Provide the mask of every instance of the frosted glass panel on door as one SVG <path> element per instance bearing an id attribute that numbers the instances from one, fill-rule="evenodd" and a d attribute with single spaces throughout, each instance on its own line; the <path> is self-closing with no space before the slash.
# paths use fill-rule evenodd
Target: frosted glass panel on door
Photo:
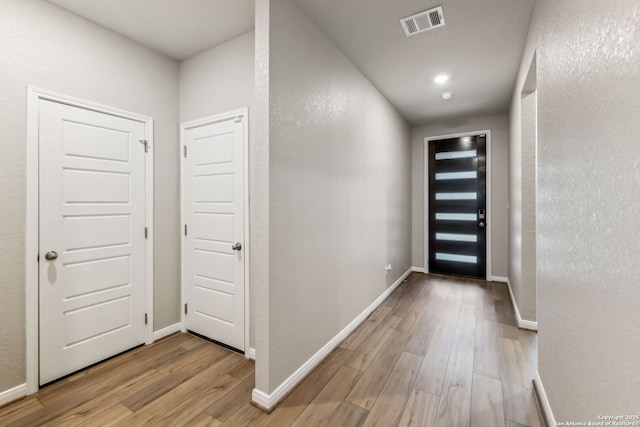
<path id="1" fill-rule="evenodd" d="M 436 193 L 436 200 L 473 200 L 477 199 L 477 193 L 473 192 L 474 193 L 465 193 L 459 192 L 461 193 Z"/>
<path id="2" fill-rule="evenodd" d="M 435 173 L 435 180 L 448 180 L 469 179 L 477 179 L 477 171 L 471 171 L 469 172 L 457 172 Z"/>
<path id="3" fill-rule="evenodd" d="M 436 213 L 436 220 L 460 221 L 477 221 L 477 214 L 473 213 L 473 214 L 448 213 L 447 213 Z"/>
<path id="4" fill-rule="evenodd" d="M 436 233 L 436 240 L 458 241 L 471 242 L 477 242 L 477 235 L 465 234 L 443 233 Z"/>
<path id="5" fill-rule="evenodd" d="M 466 263 L 477 264 L 477 256 L 460 255 L 456 254 L 444 253 L 436 253 L 436 260 L 449 261 Z"/>
<path id="6" fill-rule="evenodd" d="M 435 154 L 435 160 L 459 159 L 460 158 L 471 158 L 477 156 L 477 150 L 465 150 L 463 151 L 441 152 Z"/>

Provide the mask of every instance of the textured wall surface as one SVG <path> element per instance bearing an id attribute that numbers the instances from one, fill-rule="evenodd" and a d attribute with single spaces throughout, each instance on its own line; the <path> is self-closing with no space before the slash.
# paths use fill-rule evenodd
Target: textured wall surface
<path id="1" fill-rule="evenodd" d="M 517 127 L 520 114 L 520 92 L 532 55 L 536 50 L 538 67 L 538 142 L 537 253 L 539 348 L 539 372 L 557 421 L 595 421 L 598 415 L 637 414 L 640 407 L 640 341 L 639 278 L 640 274 L 640 227 L 638 223 L 640 172 L 640 46 L 640 4 L 635 0 L 614 0 L 603 2 L 592 0 L 538 0 L 511 108 L 511 125 Z"/>
<path id="2" fill-rule="evenodd" d="M 152 52 L 41 0 L 0 0 L 0 47 L 0 92 L 2 96 L 0 107 L 0 199 L 3 205 L 0 215 L 0 238 L 6 250 L 0 262 L 2 296 L 0 304 L 0 392 L 25 382 L 25 311 L 24 250 L 25 246 L 26 104 L 27 84 L 150 116 L 155 119 L 155 251 L 154 326 L 156 330 L 179 321 L 179 301 L 178 144 L 177 109 L 178 101 L 178 63 Z"/>
<path id="3" fill-rule="evenodd" d="M 246 107 L 253 107 L 254 101 L 255 63 L 255 32 L 251 31 L 181 62 L 180 67 L 180 101 L 179 110 L 181 123 L 224 112 Z"/>
<path id="4" fill-rule="evenodd" d="M 520 190 L 521 232 L 520 236 L 521 254 L 520 265 L 521 277 L 509 276 L 515 299 L 522 319 L 536 321 L 536 165 L 536 105 L 537 93 L 535 92 L 521 98 L 521 149 L 518 153 L 521 157 L 521 186 Z"/>
<path id="5" fill-rule="evenodd" d="M 253 116 L 254 112 L 255 60 L 255 31 L 247 33 L 190 58 L 180 63 L 180 101 L 179 110 L 181 123 L 242 108 L 249 108 L 249 129 L 250 147 L 254 146 L 254 134 L 255 130 Z M 255 336 L 254 319 L 250 318 L 250 347 L 254 348 Z M 251 297 L 250 302 L 253 308 L 255 298 Z M 251 308 L 250 315 L 255 312 Z M 256 175 L 250 171 L 250 176 Z M 246 245 L 249 249 L 252 245 Z M 245 209 L 251 208 L 247 205 Z"/>
<path id="6" fill-rule="evenodd" d="M 519 310 L 521 309 L 522 269 L 522 151 L 522 125 L 520 105 L 521 99 L 520 92 L 518 92 L 518 99 L 513 101 L 518 104 L 518 120 L 513 120 L 513 108 L 510 116 L 509 137 L 509 166 L 508 171 L 509 199 L 508 224 L 509 228 L 508 261 L 508 275 L 511 288 Z"/>
<path id="7" fill-rule="evenodd" d="M 425 228 L 424 205 L 424 138 L 427 137 L 491 129 L 492 133 L 492 201 L 491 206 L 492 224 L 492 275 L 506 277 L 508 273 L 508 225 L 507 221 L 508 173 L 508 119 L 506 115 L 466 118 L 418 126 L 412 129 L 412 265 L 416 267 L 424 267 L 424 232 Z"/>
<path id="8" fill-rule="evenodd" d="M 536 76 L 532 70 L 522 83 L 517 101 L 519 118 L 511 121 L 510 127 L 509 170 L 509 280 L 518 309 L 522 319 L 536 322 L 536 226 L 536 149 L 537 93 L 535 92 Z"/>
<path id="9" fill-rule="evenodd" d="M 250 270 L 255 323 L 255 338 L 256 360 L 255 388 L 266 393 L 270 390 L 269 371 L 270 338 L 269 329 L 269 200 L 269 132 L 270 114 L 269 101 L 270 15 L 270 0 L 256 0 L 255 7 L 256 24 L 255 31 L 255 44 L 256 48 L 255 65 L 255 113 L 252 120 L 255 128 L 254 142 L 250 151 L 251 171 L 253 175 L 250 179 L 250 227 L 251 251 Z"/>
<path id="10" fill-rule="evenodd" d="M 371 84 L 292 0 L 271 0 L 270 17 L 270 51 L 269 88 L 270 94 L 269 165 L 269 323 L 268 389 L 263 391 L 270 393 L 368 306 L 411 265 L 410 242 L 411 210 L 410 131 L 408 125 Z M 391 262 L 393 271 L 385 276 L 384 265 Z"/>

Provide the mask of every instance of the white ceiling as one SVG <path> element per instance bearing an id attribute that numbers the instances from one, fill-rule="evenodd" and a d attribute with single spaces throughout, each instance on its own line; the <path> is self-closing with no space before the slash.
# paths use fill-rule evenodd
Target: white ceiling
<path id="1" fill-rule="evenodd" d="M 315 20 L 353 62 L 388 99 L 410 123 L 417 124 L 452 117 L 507 112 L 536 0 L 296 0 Z M 407 37 L 399 24 L 400 19 L 439 5 L 443 7 L 445 26 Z M 433 78 L 442 72 L 451 77 L 445 85 L 439 86 L 434 83 Z M 453 97 L 446 102 L 440 96 L 443 91 L 453 91 Z"/>
<path id="2" fill-rule="evenodd" d="M 295 0 L 299 4 L 410 123 L 418 124 L 456 117 L 506 112 L 513 89 L 527 33 L 535 4 L 534 0 Z M 49 1 L 177 60 L 181 60 L 249 31 L 254 27 L 254 0 L 49 0 Z M 439 5 L 443 7 L 446 26 L 409 37 L 405 36 L 398 20 L 402 18 Z M 449 74 L 450 80 L 440 87 L 432 80 L 439 73 Z M 440 95 L 444 91 L 453 91 L 453 97 L 445 102 Z"/>
<path id="3" fill-rule="evenodd" d="M 254 0 L 47 0 L 57 5 L 113 31 L 121 34 L 170 57 L 182 60 L 254 29 Z"/>

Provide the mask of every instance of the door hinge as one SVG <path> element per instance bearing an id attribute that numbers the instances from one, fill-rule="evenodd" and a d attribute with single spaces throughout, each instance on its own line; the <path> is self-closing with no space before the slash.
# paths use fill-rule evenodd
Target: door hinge
<path id="1" fill-rule="evenodd" d="M 139 140 L 140 143 L 144 145 L 144 150 L 146 154 L 148 151 L 148 141 L 146 140 Z"/>
<path id="2" fill-rule="evenodd" d="M 184 314 L 187 315 L 188 313 L 188 305 L 186 302 L 184 305 Z"/>
<path id="3" fill-rule="evenodd" d="M 145 239 L 149 238 L 148 237 L 148 227 L 145 227 L 145 233 L 144 231 Z"/>
<path id="4" fill-rule="evenodd" d="M 187 224 L 185 224 L 184 227 L 184 235 L 187 236 Z"/>
<path id="5" fill-rule="evenodd" d="M 187 158 L 187 146 L 185 146 L 187 145 L 183 146 L 183 152 L 184 158 Z"/>
<path id="6" fill-rule="evenodd" d="M 148 315 L 149 314 L 145 313 L 145 325 L 149 324 L 148 323 Z"/>

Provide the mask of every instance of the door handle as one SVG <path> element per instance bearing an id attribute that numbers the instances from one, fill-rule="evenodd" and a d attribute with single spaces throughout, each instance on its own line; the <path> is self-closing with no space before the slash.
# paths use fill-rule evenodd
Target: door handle
<path id="1" fill-rule="evenodd" d="M 242 249 L 242 244 L 240 242 L 236 242 L 236 243 L 232 245 L 232 249 L 235 251 L 238 251 Z"/>
<path id="2" fill-rule="evenodd" d="M 481 228 L 485 228 L 486 224 L 484 221 L 480 221 L 478 224 L 479 227 Z"/>
<path id="3" fill-rule="evenodd" d="M 49 261 L 52 261 L 57 259 L 58 257 L 58 253 L 55 251 L 50 251 L 45 254 L 45 259 Z"/>

